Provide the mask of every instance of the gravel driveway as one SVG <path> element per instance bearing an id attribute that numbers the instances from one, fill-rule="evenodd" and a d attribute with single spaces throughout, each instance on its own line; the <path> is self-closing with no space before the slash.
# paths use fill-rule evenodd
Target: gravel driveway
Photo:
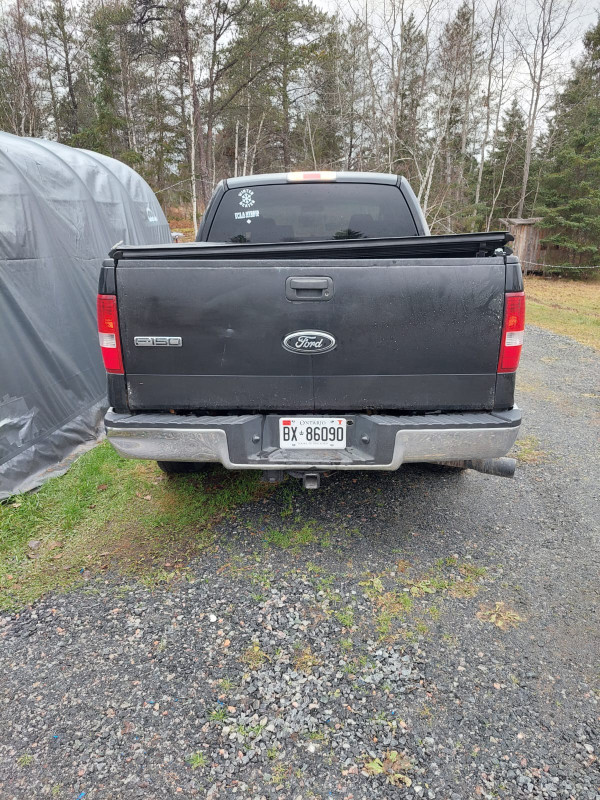
<path id="1" fill-rule="evenodd" d="M 333 474 L 316 493 L 294 492 L 286 484 L 258 504 L 243 507 L 218 530 L 218 544 L 194 564 L 189 578 L 157 591 L 104 579 L 70 595 L 51 597 L 17 616 L 0 619 L 0 798 L 9 798 L 291 798 L 437 798 L 441 799 L 538 797 L 600 800 L 600 611 L 598 354 L 565 338 L 530 327 L 519 379 L 519 404 L 525 413 L 523 459 L 515 480 L 422 466 L 406 467 L 396 474 Z"/>

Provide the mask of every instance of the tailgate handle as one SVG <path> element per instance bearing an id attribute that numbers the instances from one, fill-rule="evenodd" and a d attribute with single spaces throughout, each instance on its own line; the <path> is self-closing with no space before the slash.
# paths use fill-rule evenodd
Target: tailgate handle
<path id="1" fill-rule="evenodd" d="M 289 277 L 286 281 L 286 296 L 288 300 L 295 301 L 329 301 L 333 296 L 333 280 L 328 277 Z"/>

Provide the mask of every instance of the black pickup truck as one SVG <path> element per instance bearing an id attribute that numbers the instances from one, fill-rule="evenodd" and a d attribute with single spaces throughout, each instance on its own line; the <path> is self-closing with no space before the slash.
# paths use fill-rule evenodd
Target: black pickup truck
<path id="1" fill-rule="evenodd" d="M 307 488 L 318 486 L 320 474 L 332 470 L 397 470 L 404 462 L 435 462 L 511 476 L 515 462 L 504 457 L 517 437 L 521 416 L 514 403 L 515 376 L 523 340 L 524 298 L 520 264 L 507 245 L 513 237 L 503 232 L 431 236 L 416 198 L 406 180 L 389 174 L 316 172 L 262 175 L 229 179 L 219 184 L 205 212 L 196 243 L 159 246 L 115 246 L 101 271 L 98 302 L 99 337 L 108 377 L 110 408 L 105 419 L 108 440 L 125 457 L 155 459 L 166 472 L 184 471 L 217 461 L 229 469 L 259 469 L 273 482 L 288 472 L 302 478 Z"/>

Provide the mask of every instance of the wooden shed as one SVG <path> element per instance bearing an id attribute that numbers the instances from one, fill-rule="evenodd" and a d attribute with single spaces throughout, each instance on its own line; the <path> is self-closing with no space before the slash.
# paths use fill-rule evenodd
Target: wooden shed
<path id="1" fill-rule="evenodd" d="M 532 218 L 501 218 L 500 222 L 507 227 L 508 231 L 514 236 L 515 240 L 512 244 L 513 250 L 521 262 L 524 273 L 535 270 L 535 265 L 539 264 L 542 260 L 540 248 L 540 237 L 541 229 L 535 225 L 541 221 L 540 217 Z"/>

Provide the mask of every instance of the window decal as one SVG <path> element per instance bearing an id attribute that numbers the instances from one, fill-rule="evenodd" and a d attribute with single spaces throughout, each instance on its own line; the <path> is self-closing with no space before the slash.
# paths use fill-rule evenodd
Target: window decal
<path id="1" fill-rule="evenodd" d="M 258 209 L 246 211 L 238 212 L 234 212 L 234 218 L 237 220 L 241 220 L 246 219 L 250 222 L 250 218 L 255 218 L 260 216 L 260 213 Z"/>
<path id="2" fill-rule="evenodd" d="M 246 188 L 241 190 L 238 194 L 240 198 L 239 205 L 245 208 L 249 208 L 255 204 L 255 200 L 253 198 L 254 191 Z"/>

